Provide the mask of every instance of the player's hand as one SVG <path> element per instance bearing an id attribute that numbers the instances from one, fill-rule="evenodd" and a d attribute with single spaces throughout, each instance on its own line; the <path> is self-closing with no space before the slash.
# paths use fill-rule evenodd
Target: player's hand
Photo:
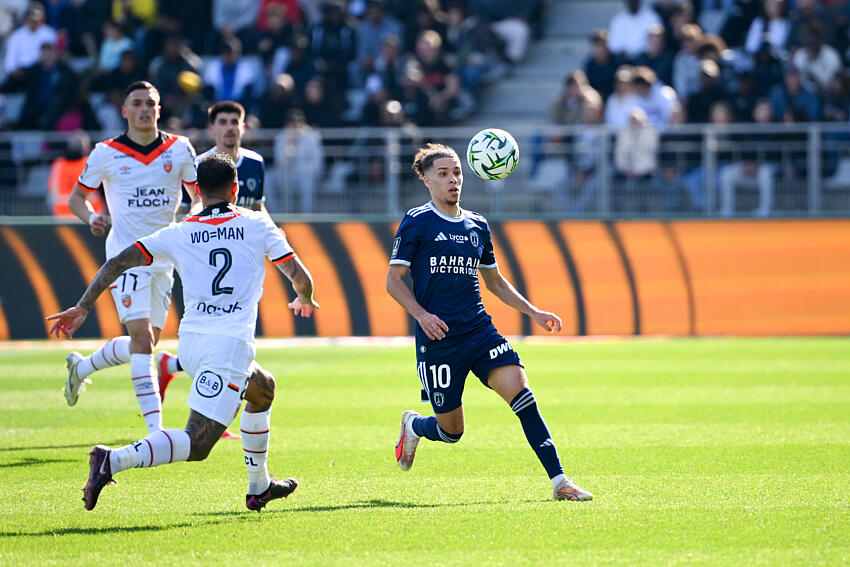
<path id="1" fill-rule="evenodd" d="M 435 315 L 426 312 L 425 314 L 417 318 L 417 321 L 429 339 L 434 340 L 441 340 L 445 337 L 445 333 L 449 330 L 447 324 Z"/>
<path id="2" fill-rule="evenodd" d="M 319 309 L 319 304 L 314 300 L 310 300 L 310 302 L 304 302 L 299 298 L 297 298 L 289 303 L 288 307 L 293 310 L 293 315 L 309 318 L 315 310 Z"/>
<path id="3" fill-rule="evenodd" d="M 108 227 L 108 222 L 105 216 L 101 214 L 98 214 L 91 220 L 90 225 L 90 229 L 92 234 L 96 236 L 102 236 L 105 234 Z"/>
<path id="4" fill-rule="evenodd" d="M 553 313 L 540 311 L 531 314 L 531 317 L 537 324 L 550 333 L 554 332 L 559 333 L 562 327 L 562 322 L 560 318 Z"/>
<path id="5" fill-rule="evenodd" d="M 60 313 L 49 316 L 45 319 L 55 321 L 48 332 L 48 335 L 54 335 L 59 338 L 60 332 L 70 339 L 75 331 L 81 326 L 86 319 L 89 311 L 79 306 L 75 306 Z"/>

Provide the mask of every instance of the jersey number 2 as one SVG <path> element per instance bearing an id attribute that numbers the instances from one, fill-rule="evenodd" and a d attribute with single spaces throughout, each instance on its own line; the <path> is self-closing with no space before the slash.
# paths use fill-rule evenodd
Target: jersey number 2
<path id="1" fill-rule="evenodd" d="M 209 262 L 211 266 L 218 267 L 218 257 L 222 256 L 222 265 L 212 282 L 212 295 L 233 294 L 233 287 L 220 287 L 221 281 L 232 266 L 232 256 L 230 251 L 225 248 L 217 248 L 210 251 Z"/>

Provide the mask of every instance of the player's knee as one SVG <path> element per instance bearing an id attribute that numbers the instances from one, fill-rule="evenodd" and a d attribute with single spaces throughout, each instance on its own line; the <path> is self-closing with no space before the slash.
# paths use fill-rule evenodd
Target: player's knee
<path id="1" fill-rule="evenodd" d="M 250 378 L 246 392 L 245 399 L 255 407 L 261 411 L 270 407 L 275 396 L 276 388 L 276 383 L 272 374 L 266 370 L 260 367 L 256 367 Z"/>

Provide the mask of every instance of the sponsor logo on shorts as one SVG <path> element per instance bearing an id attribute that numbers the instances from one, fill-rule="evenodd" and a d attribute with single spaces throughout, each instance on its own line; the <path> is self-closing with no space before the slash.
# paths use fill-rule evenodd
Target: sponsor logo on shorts
<path id="1" fill-rule="evenodd" d="M 121 299 L 122 304 L 125 308 L 129 308 L 130 307 L 132 303 L 132 299 L 130 295 L 123 295 Z"/>
<path id="2" fill-rule="evenodd" d="M 513 350 L 510 344 L 507 341 L 495 347 L 490 349 L 489 354 L 491 360 L 496 358 L 502 354 L 509 351 Z"/>
<path id="3" fill-rule="evenodd" d="M 434 400 L 434 404 L 439 407 L 443 406 L 444 402 L 444 395 L 441 393 L 437 392 L 433 394 Z"/>
<path id="4" fill-rule="evenodd" d="M 195 383 L 195 387 L 198 394 L 206 398 L 212 398 L 217 396 L 223 391 L 223 381 L 220 376 L 210 371 L 203 371 L 198 377 Z"/>
<path id="5" fill-rule="evenodd" d="M 420 351 L 421 353 L 425 353 L 426 352 L 426 348 L 423 344 L 423 346 L 420 346 Z"/>

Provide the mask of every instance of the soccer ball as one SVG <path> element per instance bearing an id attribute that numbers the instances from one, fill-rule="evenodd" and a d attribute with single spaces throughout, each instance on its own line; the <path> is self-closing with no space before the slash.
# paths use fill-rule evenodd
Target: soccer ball
<path id="1" fill-rule="evenodd" d="M 516 167 L 519 156 L 519 149 L 516 141 L 507 131 L 495 128 L 489 128 L 480 131 L 471 138 L 467 150 L 467 161 L 472 171 L 479 177 L 486 180 L 497 180 L 504 179 L 513 172 Z"/>

